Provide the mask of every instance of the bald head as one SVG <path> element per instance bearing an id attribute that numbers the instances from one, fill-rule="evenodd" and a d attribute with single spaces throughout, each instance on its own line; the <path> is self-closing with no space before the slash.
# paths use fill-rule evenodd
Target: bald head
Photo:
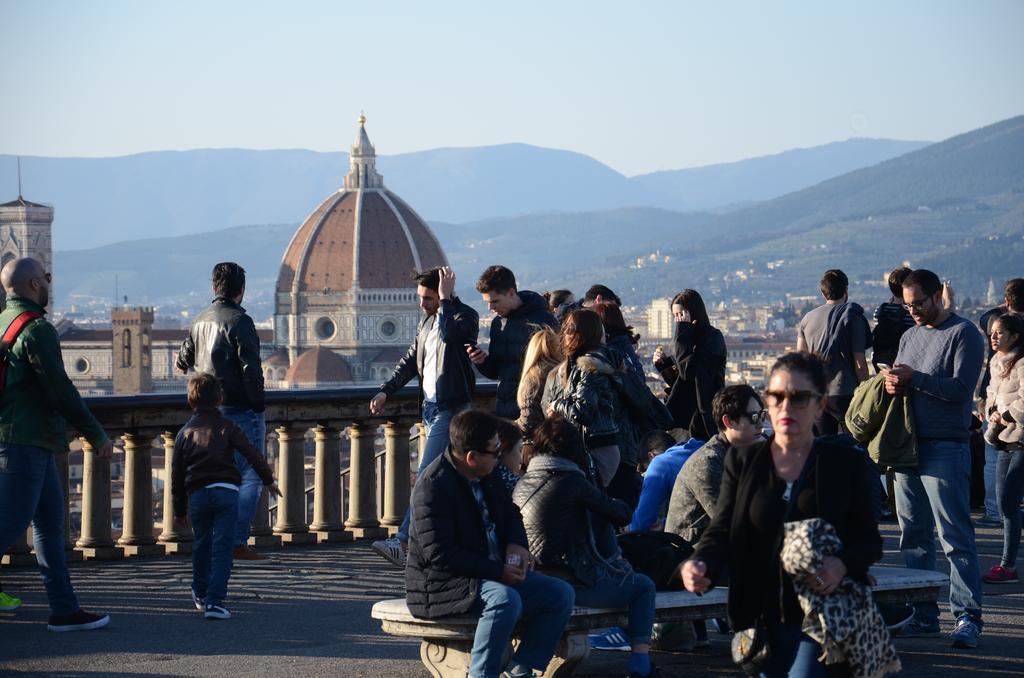
<path id="1" fill-rule="evenodd" d="M 0 282 L 8 295 L 28 298 L 45 307 L 48 302 L 49 281 L 47 280 L 45 268 L 38 260 L 31 258 L 22 258 L 8 262 L 0 272 Z"/>

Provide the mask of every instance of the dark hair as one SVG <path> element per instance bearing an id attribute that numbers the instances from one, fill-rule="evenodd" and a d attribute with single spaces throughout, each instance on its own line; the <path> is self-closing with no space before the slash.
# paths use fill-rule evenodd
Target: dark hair
<path id="1" fill-rule="evenodd" d="M 572 291 L 567 289 L 559 289 L 546 292 L 543 294 L 548 304 L 549 310 L 553 311 L 565 303 L 570 297 L 574 296 Z"/>
<path id="2" fill-rule="evenodd" d="M 825 299 L 834 301 L 842 299 L 847 293 L 849 285 L 849 281 L 847 276 L 842 270 L 836 269 L 830 269 L 825 272 L 822 277 L 820 283 L 820 289 Z"/>
<path id="3" fill-rule="evenodd" d="M 696 320 L 698 323 L 706 326 L 710 324 L 704 301 L 699 293 L 692 289 L 685 289 L 672 299 L 671 305 L 679 305 L 685 308 L 689 313 L 692 320 Z"/>
<path id="4" fill-rule="evenodd" d="M 523 439 L 522 430 L 512 422 L 507 419 L 499 418 L 497 426 L 497 433 L 500 441 L 500 445 L 503 450 L 510 448 L 518 442 Z"/>
<path id="5" fill-rule="evenodd" d="M 515 277 L 512 271 L 506 267 L 499 265 L 495 265 L 487 268 L 481 275 L 476 285 L 477 291 L 481 293 L 495 292 L 500 293 L 504 293 L 510 291 L 517 291 L 517 285 Z"/>
<path id="6" fill-rule="evenodd" d="M 466 410 L 455 416 L 450 423 L 449 431 L 451 450 L 458 455 L 464 458 L 468 451 L 486 451 L 491 441 L 498 429 L 498 418 L 491 414 L 477 410 Z"/>
<path id="7" fill-rule="evenodd" d="M 936 273 L 926 269 L 917 269 L 910 272 L 903 281 L 902 286 L 904 289 L 914 286 L 918 286 L 927 297 L 931 297 L 941 292 L 942 288 L 942 283 Z"/>
<path id="8" fill-rule="evenodd" d="M 1016 312 L 1024 312 L 1024 278 L 1015 278 L 1007 281 L 1004 287 L 1004 297 L 1007 303 L 1008 310 Z"/>
<path id="9" fill-rule="evenodd" d="M 437 292 L 439 288 L 440 276 L 440 267 L 435 267 L 428 270 L 413 275 L 413 277 L 417 284 L 430 290 Z"/>
<path id="10" fill-rule="evenodd" d="M 816 391 L 821 394 L 825 394 L 828 387 L 828 380 L 824 364 L 821 358 L 816 354 L 804 351 L 793 351 L 785 354 L 777 359 L 769 371 L 769 379 L 777 370 L 784 370 L 790 372 L 798 372 L 804 374 L 812 383 Z"/>
<path id="11" fill-rule="evenodd" d="M 588 468 L 584 443 L 579 431 L 570 423 L 560 415 L 553 415 L 540 424 L 533 432 L 533 447 L 531 459 L 541 455 L 550 455 L 565 458 L 575 463 L 582 470 L 586 472 Z"/>
<path id="12" fill-rule="evenodd" d="M 902 291 L 903 283 L 907 276 L 912 272 L 910 268 L 904 266 L 891 271 L 887 280 L 889 288 L 894 298 L 902 299 Z"/>
<path id="13" fill-rule="evenodd" d="M 239 264 L 232 262 L 222 262 L 215 265 L 212 272 L 212 283 L 214 291 L 217 296 L 232 299 L 241 294 L 245 287 L 245 271 Z"/>
<path id="14" fill-rule="evenodd" d="M 190 407 L 194 409 L 218 407 L 222 398 L 222 388 L 217 378 L 209 373 L 198 373 L 189 380 L 187 387 L 187 399 Z"/>
<path id="15" fill-rule="evenodd" d="M 719 390 L 715 395 L 712 401 L 712 411 L 715 422 L 719 431 L 723 432 L 726 428 L 722 417 L 727 416 L 734 421 L 747 414 L 747 407 L 752 397 L 763 407 L 763 402 L 752 387 L 746 384 L 726 386 Z"/>
<path id="16" fill-rule="evenodd" d="M 594 311 L 589 309 L 576 309 L 569 313 L 564 320 L 560 329 L 560 340 L 562 352 L 565 357 L 565 371 L 567 377 L 569 367 L 579 355 L 600 346 L 603 333 L 603 327 L 600 316 Z"/>
<path id="17" fill-rule="evenodd" d="M 595 284 L 588 289 L 584 296 L 584 302 L 594 302 L 599 295 L 604 300 L 613 302 L 617 305 L 621 305 L 621 299 L 611 289 L 604 285 L 600 284 Z"/>
<path id="18" fill-rule="evenodd" d="M 1024 354 L 1024 317 L 1013 313 L 1004 313 L 994 320 L 992 324 L 999 322 L 1004 332 L 1017 335 L 1017 341 L 1009 348 L 1013 353 L 1012 357 L 1005 367 L 1001 375 L 1004 379 L 1009 376 L 1017 363 Z"/>
<path id="19" fill-rule="evenodd" d="M 626 334 L 629 338 L 632 344 L 636 345 L 639 341 L 641 335 L 632 333 L 633 326 L 627 326 L 621 311 L 617 304 L 610 302 L 601 302 L 594 305 L 592 309 L 599 315 L 602 321 L 606 334 Z"/>
<path id="20" fill-rule="evenodd" d="M 642 437 L 640 451 L 648 453 L 655 450 L 658 455 L 678 443 L 671 435 L 664 431 L 655 429 L 647 433 Z"/>

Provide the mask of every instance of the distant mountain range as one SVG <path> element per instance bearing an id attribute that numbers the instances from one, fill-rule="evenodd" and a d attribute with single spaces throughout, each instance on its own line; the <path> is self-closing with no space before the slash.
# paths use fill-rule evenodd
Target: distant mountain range
<path id="1" fill-rule="evenodd" d="M 472 148 L 447 148 L 381 157 L 377 161 L 387 186 L 403 197 L 428 221 L 458 223 L 552 212 L 587 212 L 632 207 L 654 207 L 678 211 L 725 209 L 775 197 L 922 147 L 923 142 L 870 139 L 851 140 L 722 165 L 662 172 L 629 178 L 583 154 L 519 144 Z M 82 249 L 126 240 L 209 232 L 243 224 L 300 223 L 323 198 L 338 188 L 347 172 L 347 154 L 295 150 L 258 151 L 233 149 L 153 152 L 114 158 L 22 158 L 24 197 L 55 206 L 54 243 L 57 250 Z M 0 155 L 0 201 L 15 197 L 17 182 L 15 157 Z"/>

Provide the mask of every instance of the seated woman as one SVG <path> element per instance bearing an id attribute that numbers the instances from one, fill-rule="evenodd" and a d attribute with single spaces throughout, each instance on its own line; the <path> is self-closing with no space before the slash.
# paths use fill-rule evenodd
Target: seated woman
<path id="1" fill-rule="evenodd" d="M 813 424 L 823 410 L 827 380 L 821 359 L 811 353 L 798 352 L 785 354 L 773 364 L 764 398 L 774 433 L 771 439 L 744 449 L 731 447 L 726 455 L 716 514 L 697 545 L 692 558 L 683 565 L 682 578 L 686 590 L 703 593 L 729 572 L 728 597 L 729 623 L 738 631 L 764 625 L 771 655 L 763 674 L 767 676 L 826 676 L 825 666 L 817 661 L 822 648 L 801 631 L 803 613 L 789 575 L 781 573 L 780 560 L 783 522 L 820 518 L 833 525 L 844 546 L 840 556 L 826 556 L 820 570 L 806 577 L 805 584 L 820 595 L 832 594 L 845 576 L 868 584 L 868 567 L 882 557 L 882 540 L 873 517 L 864 456 L 854 449 L 814 440 Z"/>
<path id="2" fill-rule="evenodd" d="M 518 426 L 506 419 L 499 419 L 497 432 L 499 440 L 499 460 L 495 470 L 500 476 L 503 484 L 510 496 L 519 480 L 522 471 L 523 461 L 523 435 Z"/>
<path id="3" fill-rule="evenodd" d="M 625 502 L 605 496 L 585 475 L 587 460 L 582 441 L 574 426 L 558 415 L 546 420 L 534 433 L 534 449 L 526 471 L 515 488 L 513 499 L 521 510 L 531 552 L 541 565 L 545 574 L 561 577 L 574 585 L 577 605 L 596 607 L 628 607 L 628 632 L 632 653 L 629 660 L 630 676 L 656 675 L 650 662 L 649 651 L 655 604 L 655 586 L 649 577 L 633 572 L 631 566 L 619 555 L 609 558 L 602 557 L 595 546 L 593 523 L 596 517 L 620 527 L 628 524 L 632 514 Z"/>

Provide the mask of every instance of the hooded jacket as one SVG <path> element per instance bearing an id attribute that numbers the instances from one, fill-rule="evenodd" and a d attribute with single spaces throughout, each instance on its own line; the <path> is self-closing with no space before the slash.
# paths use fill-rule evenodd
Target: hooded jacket
<path id="1" fill-rule="evenodd" d="M 491 323 L 487 358 L 477 368 L 484 377 L 498 380 L 496 404 L 496 415 L 512 419 L 520 415 L 516 397 L 526 349 L 532 334 L 545 325 L 557 331 L 558 325 L 543 296 L 527 289 L 517 292 L 523 304 L 504 317 L 496 316 Z"/>

